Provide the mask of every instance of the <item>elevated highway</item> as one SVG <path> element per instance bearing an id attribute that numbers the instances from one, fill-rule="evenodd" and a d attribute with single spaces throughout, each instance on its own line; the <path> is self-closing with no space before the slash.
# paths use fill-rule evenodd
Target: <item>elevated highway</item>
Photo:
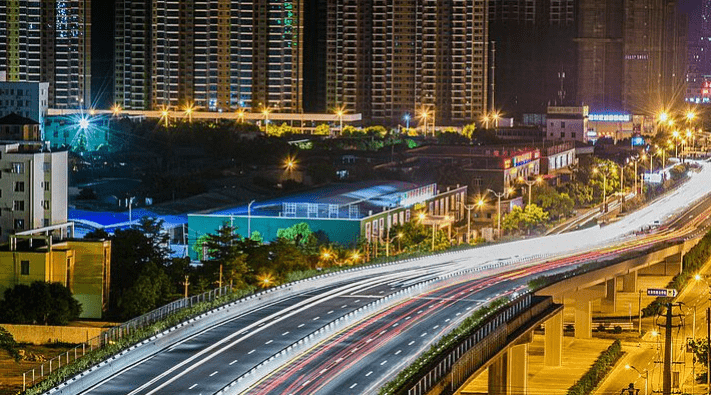
<path id="1" fill-rule="evenodd" d="M 99 368 L 56 389 L 52 393 L 136 394 L 179 393 L 189 394 L 236 393 L 356 393 L 371 394 L 479 306 L 501 295 L 514 294 L 525 289 L 529 280 L 543 273 L 557 273 L 591 261 L 613 258 L 663 242 L 680 243 L 700 235 L 699 229 L 707 225 L 710 212 L 706 198 L 711 188 L 711 166 L 704 166 L 703 170 L 676 191 L 614 224 L 557 235 L 471 249 L 335 276 L 326 284 L 318 282 L 247 311 L 232 315 L 227 308 L 219 324 L 191 332 L 190 336 L 175 341 L 131 364 L 122 365 L 119 357 L 104 369 Z M 651 233 L 636 234 L 657 220 L 669 224 Z"/>

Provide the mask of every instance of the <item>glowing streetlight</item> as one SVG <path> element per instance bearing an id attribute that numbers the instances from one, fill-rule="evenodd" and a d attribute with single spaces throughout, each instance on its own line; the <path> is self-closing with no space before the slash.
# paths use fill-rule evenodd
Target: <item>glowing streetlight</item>
<path id="1" fill-rule="evenodd" d="M 92 108 L 93 109 L 90 109 L 89 113 L 91 116 L 95 116 L 96 114 L 96 110 Z"/>
<path id="2" fill-rule="evenodd" d="M 244 123 L 245 115 L 245 111 L 241 109 L 237 112 L 237 116 L 240 123 Z"/>
<path id="3" fill-rule="evenodd" d="M 500 118 L 500 114 L 498 112 L 494 112 L 492 115 L 492 118 L 494 122 L 494 127 L 497 128 L 498 128 L 498 122 Z"/>
<path id="4" fill-rule="evenodd" d="M 111 109 L 113 116 L 119 116 L 122 110 L 121 106 L 117 104 L 114 104 Z"/>
<path id="5" fill-rule="evenodd" d="M 338 116 L 339 122 L 339 134 L 342 134 L 343 130 L 343 116 L 345 113 L 345 111 L 343 107 L 341 107 L 336 110 L 336 115 Z"/>
<path id="6" fill-rule="evenodd" d="M 666 112 L 661 112 L 658 117 L 660 122 L 667 122 L 669 118 L 669 114 Z"/>
<path id="7" fill-rule="evenodd" d="M 695 119 L 696 115 L 693 111 L 689 111 L 686 113 L 686 117 L 687 121 L 691 122 L 692 121 Z"/>
<path id="8" fill-rule="evenodd" d="M 80 129 L 85 130 L 87 130 L 90 124 L 89 120 L 87 118 L 83 117 L 79 120 L 79 125 Z"/>
<path id="9" fill-rule="evenodd" d="M 532 186 L 536 184 L 538 184 L 543 181 L 542 177 L 538 176 L 535 180 L 526 180 L 522 177 L 518 177 L 518 181 L 523 183 L 529 187 L 528 190 L 528 205 L 532 204 L 531 203 L 531 194 Z"/>
<path id="10" fill-rule="evenodd" d="M 267 288 L 273 285 L 275 281 L 273 275 L 270 273 L 264 273 L 257 276 L 257 281 L 260 287 L 265 288 Z"/>
<path id="11" fill-rule="evenodd" d="M 187 104 L 185 107 L 185 113 L 188 117 L 190 123 L 192 123 L 192 118 L 193 108 L 192 104 Z"/>
<path id="12" fill-rule="evenodd" d="M 271 110 L 267 107 L 264 107 L 262 111 L 262 115 L 264 116 L 265 120 L 265 134 L 268 133 L 269 114 L 270 114 Z"/>
<path id="13" fill-rule="evenodd" d="M 170 114 L 167 108 L 163 108 L 161 111 L 161 118 L 162 120 L 163 118 L 166 129 L 169 125 L 169 116 Z"/>
<path id="14" fill-rule="evenodd" d="M 406 129 L 410 130 L 409 129 L 409 125 L 411 118 L 410 114 L 408 113 L 406 113 L 403 117 L 403 118 L 406 123 Z"/>
<path id="15" fill-rule="evenodd" d="M 428 110 L 424 108 L 422 109 L 421 109 L 418 116 L 424 123 L 423 128 L 424 126 L 424 135 L 427 136 L 427 121 L 430 115 Z"/>

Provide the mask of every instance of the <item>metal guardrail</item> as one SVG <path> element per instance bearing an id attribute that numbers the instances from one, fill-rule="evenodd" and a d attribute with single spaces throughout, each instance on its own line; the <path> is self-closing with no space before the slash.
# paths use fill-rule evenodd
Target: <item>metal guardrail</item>
<path id="1" fill-rule="evenodd" d="M 471 375 L 506 346 L 510 334 L 516 331 L 533 317 L 537 316 L 552 306 L 552 299 L 548 298 L 536 301 L 531 294 L 527 293 L 510 302 L 506 306 L 499 309 L 485 320 L 473 334 L 464 339 L 444 353 L 439 356 L 437 360 L 429 364 L 426 372 L 415 382 L 408 383 L 395 393 L 405 395 L 425 395 L 436 386 L 448 375 L 450 380 L 449 386 L 443 393 L 452 393 L 467 381 Z"/>
<path id="2" fill-rule="evenodd" d="M 209 302 L 228 294 L 231 290 L 231 286 L 225 286 L 201 294 L 177 300 L 119 325 L 111 328 L 97 336 L 86 341 L 68 351 L 46 361 L 39 366 L 23 373 L 23 391 L 46 378 L 50 374 L 60 368 L 80 359 L 89 352 L 102 348 L 135 332 L 162 320 L 168 316 L 202 302 Z"/>

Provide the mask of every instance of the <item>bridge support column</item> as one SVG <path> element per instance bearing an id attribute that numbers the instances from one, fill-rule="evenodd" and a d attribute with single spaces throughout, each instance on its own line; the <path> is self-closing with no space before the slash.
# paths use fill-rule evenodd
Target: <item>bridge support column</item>
<path id="1" fill-rule="evenodd" d="M 507 370 L 508 386 L 508 395 L 525 395 L 527 391 L 528 361 L 528 344 L 519 344 L 511 347 L 508 352 L 508 365 Z"/>
<path id="2" fill-rule="evenodd" d="M 563 324 L 563 312 L 561 311 L 553 316 L 545 323 L 544 356 L 544 366 L 553 367 L 558 367 L 562 365 Z"/>
<path id="3" fill-rule="evenodd" d="M 601 301 L 601 309 L 603 312 L 614 313 L 616 310 L 616 304 L 617 282 L 617 278 L 613 277 L 605 282 L 605 297 Z"/>
<path id="4" fill-rule="evenodd" d="M 507 395 L 507 370 L 508 351 L 505 352 L 488 367 L 488 395 Z"/>
<path id="5" fill-rule="evenodd" d="M 671 256 L 670 256 L 665 259 L 665 275 L 676 275 L 680 273 L 682 269 L 683 259 L 683 254 L 680 250 L 680 252 Z"/>
<path id="6" fill-rule="evenodd" d="M 575 338 L 582 339 L 588 339 L 592 338 L 592 316 L 591 299 L 576 299 L 575 304 Z"/>
<path id="7" fill-rule="evenodd" d="M 632 271 L 626 275 L 622 276 L 623 287 L 623 292 L 633 293 L 637 292 L 637 280 L 638 280 L 636 271 Z"/>

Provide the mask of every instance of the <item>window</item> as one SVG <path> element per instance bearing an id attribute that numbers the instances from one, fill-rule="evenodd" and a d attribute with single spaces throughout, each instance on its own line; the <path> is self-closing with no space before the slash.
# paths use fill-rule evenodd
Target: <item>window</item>
<path id="1" fill-rule="evenodd" d="M 50 201 L 48 200 L 43 200 L 42 202 L 42 206 L 44 210 L 49 210 L 50 206 Z"/>
<path id="2" fill-rule="evenodd" d="M 24 259 L 21 263 L 20 267 L 21 275 L 28 276 L 30 273 L 30 265 L 29 261 L 25 260 Z"/>
<path id="3" fill-rule="evenodd" d="M 24 211 L 24 201 L 20 200 L 15 200 L 17 201 L 13 201 L 13 211 Z"/>
<path id="4" fill-rule="evenodd" d="M 24 219 L 15 219 L 14 222 L 14 229 L 17 230 L 24 230 Z"/>
<path id="5" fill-rule="evenodd" d="M 47 182 L 43 182 L 43 185 L 44 191 L 49 191 L 50 189 L 50 184 L 51 186 L 50 182 L 46 181 Z"/>
<path id="6" fill-rule="evenodd" d="M 14 191 L 17 192 L 24 192 L 25 188 L 24 187 L 24 182 L 18 181 L 19 182 L 15 182 Z"/>
<path id="7" fill-rule="evenodd" d="M 43 165 L 43 169 L 45 173 L 51 172 L 51 163 L 49 162 L 44 162 Z M 56 132 L 54 133 L 56 134 Z M 54 136 L 56 137 L 58 136 Z"/>
<path id="8" fill-rule="evenodd" d="M 561 128 L 565 128 L 565 122 L 561 122 Z"/>
<path id="9" fill-rule="evenodd" d="M 18 174 L 23 174 L 24 172 L 24 163 L 20 162 L 13 162 L 12 165 L 12 172 Z"/>

